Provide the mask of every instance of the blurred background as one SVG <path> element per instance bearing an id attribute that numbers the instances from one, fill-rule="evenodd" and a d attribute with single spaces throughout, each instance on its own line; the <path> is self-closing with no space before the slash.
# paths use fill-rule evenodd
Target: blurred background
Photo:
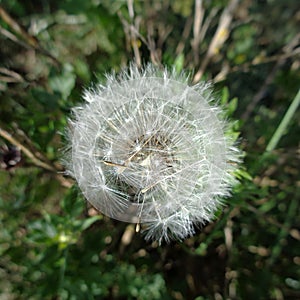
<path id="1" fill-rule="evenodd" d="M 151 1 L 117 0 L 87 0 L 45 1 L 0 0 L 0 269 L 0 299 L 196 299 L 300 299 L 300 267 L 299 172 L 300 158 L 299 142 L 300 62 L 300 19 L 299 2 L 294 0 L 155 0 Z M 140 65 L 149 62 L 159 65 L 173 66 L 178 72 L 186 70 L 191 72 L 191 82 L 195 83 L 205 79 L 214 83 L 216 96 L 225 108 L 227 118 L 235 121 L 232 134 L 239 136 L 240 146 L 244 153 L 244 164 L 238 175 L 240 181 L 215 221 L 199 229 L 194 237 L 167 245 L 145 242 L 141 233 L 135 233 L 134 225 L 112 220 L 96 212 L 83 198 L 72 180 L 64 176 L 61 160 L 65 143 L 63 135 L 72 107 L 82 102 L 81 96 L 84 88 L 105 79 L 105 74 L 125 67 L 131 60 Z"/>

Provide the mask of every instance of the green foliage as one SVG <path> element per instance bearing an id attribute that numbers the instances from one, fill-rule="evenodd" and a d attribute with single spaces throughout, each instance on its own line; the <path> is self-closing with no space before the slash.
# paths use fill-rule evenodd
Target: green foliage
<path id="1" fill-rule="evenodd" d="M 299 216 L 299 106 L 299 43 L 297 17 L 298 1 L 238 1 L 238 8 L 234 11 L 230 25 L 223 33 L 229 37 L 208 57 L 207 53 L 224 11 L 232 1 L 203 1 L 203 20 L 197 42 L 194 25 L 195 1 L 133 1 L 132 12 L 129 1 L 78 1 L 40 1 L 1 0 L 0 35 L 0 235 L 0 298 L 7 299 L 274 299 L 300 299 Z M 212 223 L 199 228 L 195 236 L 183 242 L 160 246 L 144 242 L 141 232 L 135 234 L 132 226 L 106 218 L 89 206 L 70 180 L 62 175 L 61 158 L 64 144 L 62 135 L 73 106 L 81 100 L 82 90 L 98 80 L 102 80 L 107 72 L 119 70 L 137 57 L 135 45 L 143 63 L 148 61 L 173 67 L 178 72 L 185 70 L 195 74 L 201 69 L 204 78 L 215 83 L 216 95 L 228 119 L 237 119 L 227 133 L 239 143 L 244 153 L 244 164 L 236 174 L 239 182 Z M 23 145 L 20 161 L 9 169 L 7 164 L 18 158 L 10 147 Z M 3 10 L 12 18 L 4 18 Z M 4 135 L 4 131 L 10 134 L 14 140 Z M 201 65 L 208 59 L 206 66 Z"/>

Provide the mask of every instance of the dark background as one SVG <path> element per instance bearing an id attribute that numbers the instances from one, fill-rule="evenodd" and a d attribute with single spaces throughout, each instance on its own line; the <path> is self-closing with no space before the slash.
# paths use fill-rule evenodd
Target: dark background
<path id="1" fill-rule="evenodd" d="M 299 110 L 286 112 L 299 104 L 300 62 L 300 14 L 298 0 L 271 0 L 153 1 L 115 1 L 103 0 L 33 1 L 1 0 L 0 6 L 0 163 L 0 299 L 209 299 L 300 299 L 299 202 Z M 240 146 L 244 153 L 244 163 L 238 175 L 240 182 L 215 221 L 198 230 L 195 236 L 180 243 L 174 242 L 169 245 L 145 242 L 141 233 L 134 233 L 134 225 L 122 223 L 100 215 L 86 203 L 71 179 L 62 176 L 62 148 L 66 143 L 62 134 L 65 129 L 71 108 L 82 101 L 81 96 L 83 89 L 98 81 L 103 81 L 106 72 L 117 71 L 133 60 L 140 64 L 151 62 L 158 65 L 174 66 L 179 73 L 183 69 L 192 72 L 191 81 L 208 80 L 215 84 L 215 94 L 225 109 L 228 118 L 236 121 L 232 135 L 240 134 Z M 284 115 L 287 127 L 279 127 Z"/>

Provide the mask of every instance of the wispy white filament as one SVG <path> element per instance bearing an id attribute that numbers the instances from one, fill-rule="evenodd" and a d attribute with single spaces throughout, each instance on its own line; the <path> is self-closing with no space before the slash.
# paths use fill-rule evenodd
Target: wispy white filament
<path id="1" fill-rule="evenodd" d="M 97 209 L 106 215 L 125 222 L 141 223 L 146 233 L 146 239 L 163 240 L 177 239 L 181 240 L 193 234 L 195 225 L 204 223 L 211 220 L 219 206 L 221 199 L 229 195 L 229 191 L 234 181 L 232 173 L 238 160 L 239 153 L 224 133 L 226 125 L 220 117 L 220 109 L 210 104 L 213 99 L 208 85 L 203 83 L 189 86 L 185 77 L 166 70 L 161 71 L 149 64 L 142 72 L 132 65 L 127 70 L 122 72 L 119 76 L 113 75 L 108 76 L 107 83 L 85 91 L 84 97 L 86 103 L 74 109 L 74 114 L 68 134 L 70 147 L 67 163 L 70 174 L 75 177 L 81 190 L 88 201 Z"/>

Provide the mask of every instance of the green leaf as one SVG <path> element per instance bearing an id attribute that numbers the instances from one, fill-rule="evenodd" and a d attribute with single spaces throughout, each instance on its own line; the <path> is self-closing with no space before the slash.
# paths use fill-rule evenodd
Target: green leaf
<path id="1" fill-rule="evenodd" d="M 185 58 L 183 53 L 179 54 L 176 58 L 174 62 L 174 66 L 177 73 L 179 73 L 183 70 L 184 64 L 184 62 Z"/>
<path id="2" fill-rule="evenodd" d="M 80 228 L 80 229 L 84 231 L 86 229 L 92 225 L 94 223 L 102 219 L 102 216 L 100 215 L 96 215 L 98 216 L 94 216 L 84 220 L 81 225 Z"/>
<path id="3" fill-rule="evenodd" d="M 71 65 L 67 64 L 66 64 L 62 73 L 58 74 L 54 73 L 55 74 L 50 75 L 49 81 L 49 85 L 52 89 L 53 91 L 61 94 L 63 99 L 66 100 L 70 94 L 75 85 L 76 76 L 73 71 L 73 67 Z"/>
<path id="4" fill-rule="evenodd" d="M 72 187 L 69 191 L 65 196 L 60 205 L 61 205 L 61 207 L 66 214 L 73 217 L 79 216 L 82 212 L 84 208 L 85 204 L 85 201 L 79 196 L 78 191 L 76 187 Z"/>
<path id="5" fill-rule="evenodd" d="M 32 97 L 45 108 L 46 111 L 52 111 L 58 108 L 58 104 L 60 97 L 60 95 L 56 93 L 50 93 L 38 87 L 31 90 Z"/>
<path id="6" fill-rule="evenodd" d="M 231 100 L 230 101 L 227 108 L 228 114 L 229 116 L 233 114 L 236 110 L 238 105 L 238 98 L 234 97 L 236 98 L 234 98 Z"/>
<path id="7" fill-rule="evenodd" d="M 228 87 L 224 86 L 226 87 L 223 87 L 221 97 L 220 103 L 223 107 L 224 106 L 228 103 L 229 97 L 229 91 Z"/>

